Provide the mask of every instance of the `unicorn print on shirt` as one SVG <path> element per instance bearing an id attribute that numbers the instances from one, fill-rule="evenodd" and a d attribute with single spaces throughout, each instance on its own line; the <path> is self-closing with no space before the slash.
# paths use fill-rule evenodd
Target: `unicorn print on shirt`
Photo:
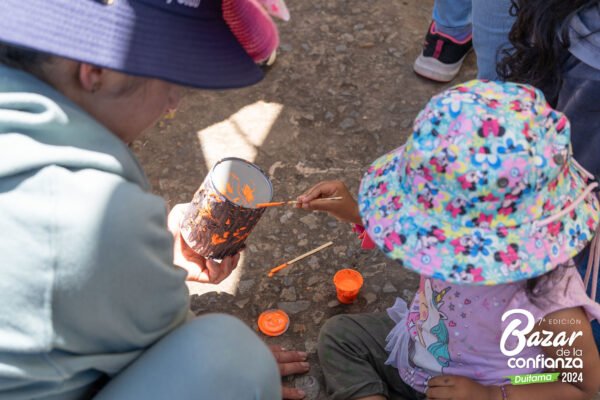
<path id="1" fill-rule="evenodd" d="M 433 375 L 438 375 L 442 373 L 444 367 L 449 365 L 450 357 L 448 349 L 449 340 L 449 336 L 445 321 L 447 320 L 446 315 L 440 310 L 444 303 L 442 300 L 449 290 L 449 287 L 439 292 L 434 291 L 431 280 L 427 278 L 419 292 L 419 310 L 410 313 L 407 319 L 409 325 L 409 329 L 416 337 L 409 343 L 409 360 L 415 366 L 428 372 Z"/>

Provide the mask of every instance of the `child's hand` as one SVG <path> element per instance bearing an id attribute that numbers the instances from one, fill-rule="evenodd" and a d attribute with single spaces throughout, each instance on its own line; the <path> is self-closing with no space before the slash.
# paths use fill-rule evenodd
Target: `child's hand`
<path id="1" fill-rule="evenodd" d="M 428 387 L 426 394 L 428 400 L 435 400 L 439 399 L 450 400 L 470 400 L 474 399 L 481 400 L 490 400 L 494 399 L 494 389 L 501 393 L 498 387 L 482 385 L 466 377 L 449 375 L 443 375 L 431 378 L 428 382 Z"/>
<path id="2" fill-rule="evenodd" d="M 309 210 L 316 210 L 325 211 L 342 221 L 358 224 L 362 224 L 358 209 L 358 205 L 343 182 L 339 181 L 324 181 L 317 184 L 301 195 L 296 199 L 299 203 L 297 207 Z M 324 201 L 319 199 L 329 197 L 342 197 L 342 200 Z"/>

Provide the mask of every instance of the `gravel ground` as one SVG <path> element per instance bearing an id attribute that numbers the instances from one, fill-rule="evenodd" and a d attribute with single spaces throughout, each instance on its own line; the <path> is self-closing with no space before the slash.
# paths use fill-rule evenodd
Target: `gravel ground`
<path id="1" fill-rule="evenodd" d="M 134 146 L 156 192 L 165 198 L 170 206 L 190 200 L 209 169 L 218 160 L 227 156 L 237 156 L 253 161 L 269 174 L 275 190 L 274 199 L 291 199 L 321 180 L 342 178 L 355 193 L 363 171 L 378 156 L 401 145 L 410 131 L 413 118 L 431 96 L 447 87 L 418 78 L 412 71 L 412 63 L 419 52 L 429 21 L 432 1 L 323 0 L 318 2 L 288 1 L 292 17 L 291 22 L 280 24 L 281 44 L 277 61 L 263 82 L 251 88 L 218 92 L 195 91 L 185 99 L 176 117 L 166 119 Z M 256 330 L 258 315 L 264 310 L 277 307 L 287 311 L 291 321 L 287 333 L 275 338 L 264 337 L 266 342 L 309 352 L 312 367 L 308 375 L 316 378 L 322 388 L 322 376 L 315 350 L 319 329 L 328 318 L 336 314 L 380 311 L 391 305 L 397 296 L 410 300 L 418 283 L 416 275 L 400 268 L 377 252 L 362 251 L 350 227 L 323 214 L 305 212 L 288 208 L 272 208 L 267 211 L 250 237 L 240 265 L 233 275 L 218 286 L 190 284 L 192 309 L 196 314 L 218 311 L 236 315 Z M 332 281 L 333 273 L 342 268 L 355 268 L 363 274 L 364 284 L 356 304 L 348 305 L 338 303 Z M 269 269 L 330 240 L 336 242 L 332 247 L 290 267 L 272 278 L 266 277 Z M 476 71 L 472 53 L 454 83 L 474 78 Z M 315 398 L 326 399 L 323 389 Z"/>

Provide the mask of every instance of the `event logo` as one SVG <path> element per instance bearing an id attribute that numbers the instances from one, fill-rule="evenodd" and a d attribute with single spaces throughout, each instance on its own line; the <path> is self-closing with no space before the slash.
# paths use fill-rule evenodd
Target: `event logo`
<path id="1" fill-rule="evenodd" d="M 544 330 L 538 330 L 534 331 L 535 323 L 534 317 L 529 311 L 521 309 L 514 309 L 504 313 L 502 317 L 503 322 L 513 316 L 503 332 L 500 343 L 500 350 L 508 358 L 507 365 L 513 369 L 537 369 L 541 371 L 553 369 L 583 369 L 582 350 L 577 348 L 573 347 L 575 340 L 583 335 L 583 331 L 574 331 L 569 334 L 562 332 L 555 334 L 555 332 Z M 541 374 L 519 375 L 510 377 L 513 384 L 522 384 L 558 381 L 559 373 L 553 374 Z M 549 347 L 556 348 L 556 357 L 548 358 L 542 352 L 534 357 L 517 357 L 527 348 L 547 348 Z M 572 374 L 563 374 L 562 381 L 569 382 L 582 381 L 581 372 Z M 563 324 L 580 324 L 579 320 L 568 320 L 553 320 L 548 322 L 558 325 Z M 509 338 L 516 338 L 516 346 L 508 348 Z"/>

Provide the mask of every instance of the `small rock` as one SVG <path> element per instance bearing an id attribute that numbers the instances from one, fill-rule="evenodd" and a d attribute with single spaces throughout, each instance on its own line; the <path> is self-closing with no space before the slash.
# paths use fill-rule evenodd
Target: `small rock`
<path id="1" fill-rule="evenodd" d="M 388 282 L 384 285 L 383 290 L 383 292 L 386 293 L 393 293 L 397 292 L 397 289 L 389 282 Z"/>
<path id="2" fill-rule="evenodd" d="M 357 24 L 353 26 L 353 30 L 356 31 L 360 31 L 364 29 L 364 24 Z"/>
<path id="3" fill-rule="evenodd" d="M 365 293 L 364 296 L 367 301 L 367 305 L 368 305 L 376 301 L 377 300 L 377 296 L 375 293 L 369 292 L 367 293 Z"/>
<path id="4" fill-rule="evenodd" d="M 381 286 L 374 284 L 370 285 L 370 286 L 373 291 L 377 293 L 381 291 Z"/>
<path id="5" fill-rule="evenodd" d="M 248 247 L 248 248 L 251 253 L 255 253 L 258 252 L 258 249 L 256 245 L 252 244 L 251 243 Z"/>
<path id="6" fill-rule="evenodd" d="M 411 299 L 413 295 L 413 291 L 412 291 L 408 289 L 404 289 L 402 292 L 402 298 L 408 301 L 409 300 Z"/>
<path id="7" fill-rule="evenodd" d="M 349 129 L 355 126 L 355 120 L 352 118 L 346 118 L 340 123 L 339 127 L 344 130 Z"/>
<path id="8" fill-rule="evenodd" d="M 294 214 L 292 211 L 286 211 L 280 218 L 280 222 L 281 224 L 285 224 L 291 219 Z"/>
<path id="9" fill-rule="evenodd" d="M 301 301 L 291 302 L 279 302 L 277 305 L 278 308 L 282 309 L 286 312 L 290 314 L 296 314 L 303 311 L 307 310 L 310 306 L 311 305 L 310 301 L 306 300 L 299 300 Z"/>
<path id="10" fill-rule="evenodd" d="M 325 300 L 327 297 L 324 293 L 320 292 L 318 292 L 313 295 L 312 300 L 315 303 L 319 303 Z"/>
<path id="11" fill-rule="evenodd" d="M 290 287 L 288 288 L 284 288 L 280 296 L 282 300 L 290 302 L 293 302 L 297 300 L 297 296 L 296 291 L 294 287 Z"/>
<path id="12" fill-rule="evenodd" d="M 316 341 L 308 340 L 306 341 L 305 342 L 305 351 L 308 353 L 315 353 L 317 348 L 318 344 Z"/>
<path id="13" fill-rule="evenodd" d="M 320 386 L 318 380 L 313 376 L 307 375 L 303 375 L 305 376 L 300 376 L 295 379 L 294 384 L 295 388 L 302 390 L 305 394 L 304 400 L 317 400 L 320 390 Z"/>
<path id="14" fill-rule="evenodd" d="M 328 302 L 327 306 L 330 308 L 336 307 L 340 304 L 337 299 L 336 300 L 332 300 Z"/>
<path id="15" fill-rule="evenodd" d="M 317 217 L 313 214 L 309 214 L 305 216 L 301 218 L 300 217 L 300 222 L 308 226 L 309 229 L 313 230 L 317 228 L 318 228 L 318 223 L 319 221 Z"/>
<path id="16" fill-rule="evenodd" d="M 250 279 L 248 280 L 241 280 L 238 285 L 238 290 L 241 295 L 245 294 L 253 287 L 255 283 L 255 279 Z"/>
<path id="17" fill-rule="evenodd" d="M 335 47 L 335 51 L 339 53 L 342 53 L 347 51 L 347 46 L 343 44 Z"/>
<path id="18" fill-rule="evenodd" d="M 336 221 L 329 221 L 327 224 L 329 227 L 334 228 L 338 226 L 338 222 Z"/>
<path id="19" fill-rule="evenodd" d="M 335 115 L 331 112 L 327 111 L 325 114 L 325 118 L 326 120 L 331 122 L 334 119 Z"/>
<path id="20" fill-rule="evenodd" d="M 286 52 L 288 52 L 292 51 L 292 46 L 290 44 L 284 43 L 282 45 L 281 43 L 279 47 L 282 51 Z"/>
<path id="21" fill-rule="evenodd" d="M 235 302 L 235 305 L 241 309 L 243 309 L 249 301 L 251 299 L 247 298 Z"/>
<path id="22" fill-rule="evenodd" d="M 346 42 L 353 42 L 354 40 L 354 36 L 352 34 L 346 33 L 341 36 L 341 39 Z"/>
<path id="23" fill-rule="evenodd" d="M 315 325 L 319 325 L 323 318 L 324 318 L 325 314 L 323 311 L 319 310 L 313 312 L 311 316 Z"/>
<path id="24" fill-rule="evenodd" d="M 289 287 L 295 284 L 296 280 L 295 278 L 290 276 L 291 275 L 285 275 L 283 278 L 283 282 L 286 287 Z M 295 302 L 295 299 L 294 300 Z"/>
<path id="25" fill-rule="evenodd" d="M 294 333 L 298 333 L 302 334 L 306 332 L 306 325 L 304 324 L 294 324 L 293 327 L 293 331 Z"/>
<path id="26" fill-rule="evenodd" d="M 336 254 L 345 254 L 346 250 L 347 250 L 347 246 L 334 246 L 333 251 Z"/>
<path id="27" fill-rule="evenodd" d="M 309 277 L 307 282 L 307 286 L 311 287 L 322 281 L 324 279 L 320 276 L 316 275 L 313 275 Z"/>
<path id="28" fill-rule="evenodd" d="M 270 280 L 262 280 L 259 286 L 258 292 L 263 293 L 261 292 L 272 293 L 279 293 L 280 291 L 280 287 L 274 283 L 272 279 L 268 279 Z"/>
<path id="29" fill-rule="evenodd" d="M 308 240 L 307 239 L 303 239 L 299 241 L 298 244 L 299 247 L 303 247 L 307 245 L 308 244 Z"/>

